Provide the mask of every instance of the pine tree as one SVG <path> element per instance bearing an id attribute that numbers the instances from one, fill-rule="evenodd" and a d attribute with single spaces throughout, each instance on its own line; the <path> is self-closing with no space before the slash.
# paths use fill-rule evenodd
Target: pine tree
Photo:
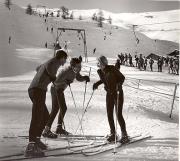
<path id="1" fill-rule="evenodd" d="M 61 7 L 62 13 L 62 18 L 65 19 L 69 16 L 69 9 L 64 6 Z"/>
<path id="2" fill-rule="evenodd" d="M 97 16 L 95 12 L 92 17 L 92 20 L 97 21 Z"/>
<path id="3" fill-rule="evenodd" d="M 70 19 L 74 19 L 73 11 L 72 13 L 71 11 Z"/>
<path id="4" fill-rule="evenodd" d="M 26 14 L 32 15 L 33 12 L 32 7 L 29 3 L 26 10 Z"/>
<path id="5" fill-rule="evenodd" d="M 60 10 L 58 10 L 57 13 L 57 17 L 61 16 L 60 15 Z"/>
<path id="6" fill-rule="evenodd" d="M 103 27 L 103 25 L 104 17 L 102 16 L 104 16 L 102 11 L 100 10 L 98 14 L 98 18 L 97 19 L 98 23 L 98 27 Z"/>

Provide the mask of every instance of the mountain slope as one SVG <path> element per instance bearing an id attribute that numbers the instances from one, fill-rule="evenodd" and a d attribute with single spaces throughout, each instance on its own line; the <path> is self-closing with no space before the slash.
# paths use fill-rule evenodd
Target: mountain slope
<path id="1" fill-rule="evenodd" d="M 153 12 L 133 13 L 113 13 L 108 11 L 102 10 L 101 10 L 105 19 L 108 19 L 110 16 L 112 19 L 112 24 L 121 27 L 128 29 L 132 29 L 132 25 L 137 25 L 135 29 L 138 31 L 143 33 L 149 37 L 153 39 L 165 40 L 172 41 L 177 43 L 179 42 L 180 30 L 180 21 L 179 14 L 180 10 L 163 11 L 157 12 Z M 94 14 L 98 15 L 98 14 L 100 10 L 98 9 L 91 9 L 87 10 L 72 10 L 69 12 L 74 14 L 74 18 L 78 19 L 80 15 L 81 16 L 83 17 L 81 18 L 87 21 L 91 21 L 91 19 L 93 15 Z M 55 9 L 47 9 L 48 12 L 54 12 L 55 17 L 57 14 L 58 8 L 53 8 Z M 37 10 L 42 13 L 44 13 L 44 9 L 40 8 Z M 108 20 L 104 22 L 108 23 Z"/>
<path id="2" fill-rule="evenodd" d="M 24 10 L 19 7 L 15 5 L 11 5 L 11 10 L 9 10 L 3 5 L 5 4 L 0 3 L 0 29 L 1 27 L 0 34 L 0 75 L 3 76 L 7 76 L 11 73 L 13 75 L 14 75 L 26 72 L 33 69 L 35 64 L 32 63 L 23 59 L 18 58 L 16 54 L 16 50 L 17 48 L 38 47 L 44 47 L 44 45 L 47 39 L 49 40 L 53 40 L 51 34 L 47 32 L 42 20 L 40 18 L 33 16 L 27 15 Z M 11 42 L 12 43 L 8 44 L 8 39 L 10 35 L 11 37 Z"/>
<path id="3" fill-rule="evenodd" d="M 86 33 L 87 42 L 88 56 L 92 56 L 105 55 L 109 57 L 117 57 L 117 53 L 118 54 L 122 52 L 130 53 L 133 55 L 142 53 L 145 56 L 151 53 L 155 53 L 161 55 L 165 55 L 170 52 L 177 48 L 178 48 L 178 44 L 173 42 L 159 40 L 155 41 L 149 38 L 143 34 L 138 32 L 136 34 L 139 40 L 139 44 L 136 43 L 134 35 L 132 30 L 127 29 L 106 24 L 103 25 L 103 28 L 98 27 L 96 22 L 81 20 L 63 20 L 59 18 L 54 18 L 48 17 L 46 24 L 44 21 L 44 19 L 37 16 L 32 16 L 25 14 L 25 10 L 15 5 L 12 5 L 10 12 L 3 4 L 0 4 L 0 22 L 1 20 L 0 29 L 1 27 L 0 34 L 1 37 L 0 42 L 0 76 L 10 76 L 20 74 L 34 70 L 39 63 L 43 62 L 49 58 L 53 56 L 53 50 L 49 50 L 44 48 L 45 41 L 51 49 L 57 35 L 56 30 L 59 27 L 76 28 L 80 28 L 85 29 Z M 67 31 L 61 33 L 59 40 L 60 44 L 63 48 L 66 40 L 68 44 L 68 54 L 71 56 L 76 56 L 83 55 L 83 43 L 81 34 L 76 31 L 71 32 Z M 47 26 L 49 29 L 54 26 L 54 33 L 47 32 Z M 12 43 L 8 44 L 8 38 L 10 35 L 12 38 L 11 42 Z M 93 54 L 93 49 L 96 48 L 96 52 L 97 53 Z"/>

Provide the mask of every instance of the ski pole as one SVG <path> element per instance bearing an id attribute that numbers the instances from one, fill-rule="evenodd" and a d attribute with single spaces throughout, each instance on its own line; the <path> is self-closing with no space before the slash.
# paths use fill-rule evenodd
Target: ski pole
<path id="1" fill-rule="evenodd" d="M 87 86 L 87 82 L 85 82 L 85 89 L 83 102 L 83 108 L 84 110 L 85 99 Z M 91 66 L 89 72 L 89 78 L 90 76 L 91 70 Z"/>
<path id="2" fill-rule="evenodd" d="M 81 119 L 75 132 L 75 134 L 76 134 L 78 130 L 80 125 L 82 126 L 82 121 L 84 116 L 86 112 L 90 102 L 94 93 L 94 89 L 93 92 L 92 92 L 89 100 L 86 106 L 86 107 L 83 112 Z"/>
<path id="3" fill-rule="evenodd" d="M 77 115 L 80 122 L 80 119 L 78 113 L 77 108 L 74 97 L 70 84 L 69 85 L 70 91 L 73 99 L 74 105 L 76 109 Z M 81 124 L 81 130 L 84 136 L 84 132 Z"/>

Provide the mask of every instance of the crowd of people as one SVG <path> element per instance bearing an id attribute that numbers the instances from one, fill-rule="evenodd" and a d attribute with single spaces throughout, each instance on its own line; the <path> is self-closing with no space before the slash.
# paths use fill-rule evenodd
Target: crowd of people
<path id="1" fill-rule="evenodd" d="M 126 54 L 120 53 L 122 54 L 118 54 L 118 58 L 116 64 L 117 68 L 120 68 L 120 65 L 124 65 L 132 67 L 136 67 L 140 70 L 142 70 L 146 71 L 149 64 L 149 67 L 150 71 L 155 71 L 154 68 L 155 64 L 157 64 L 157 70 L 158 72 L 162 72 L 163 70 L 163 68 L 168 68 L 168 73 L 179 75 L 179 58 L 174 56 L 174 57 L 165 56 L 167 57 L 162 56 L 159 56 L 157 60 L 154 60 L 152 57 L 148 58 L 145 55 L 144 58 L 142 54 L 138 55 L 140 56 L 135 55 L 134 60 L 133 62 L 133 58 L 129 52 L 129 54 L 125 53 Z M 132 63 L 134 62 L 135 64 Z"/>

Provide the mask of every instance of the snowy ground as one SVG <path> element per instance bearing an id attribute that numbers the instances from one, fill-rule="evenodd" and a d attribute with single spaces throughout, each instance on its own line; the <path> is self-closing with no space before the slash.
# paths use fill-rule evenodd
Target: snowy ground
<path id="1" fill-rule="evenodd" d="M 85 157 L 81 155 L 70 156 L 59 158 L 55 158 L 37 159 L 40 160 L 92 160 L 109 160 L 138 161 L 178 161 L 178 149 L 179 115 L 179 111 L 178 107 L 179 103 L 179 85 L 174 104 L 172 119 L 169 118 L 171 107 L 174 88 L 174 84 L 178 82 L 179 77 L 177 76 L 168 74 L 167 69 L 162 73 L 145 71 L 140 71 L 135 68 L 125 66 L 121 66 L 121 72 L 127 77 L 123 87 L 125 96 L 124 110 L 123 110 L 125 121 L 126 121 L 128 134 L 132 136 L 139 133 L 148 134 L 153 137 L 149 140 L 131 145 L 119 150 L 115 157 L 111 152 L 92 157 Z M 28 86 L 34 75 L 34 72 L 30 72 L 22 75 L 0 78 L 0 156 L 5 155 L 12 154 L 23 151 L 27 144 L 27 140 L 22 138 L 16 137 L 20 135 L 28 135 L 28 131 L 31 115 L 31 103 L 28 97 L 27 90 Z M 102 85 L 94 94 L 92 100 L 83 120 L 83 128 L 85 134 L 101 135 L 105 135 L 109 133 L 109 129 L 107 120 L 105 104 L 105 92 Z M 79 121 L 78 116 L 80 117 L 83 111 L 82 107 L 84 87 L 85 84 L 75 81 L 71 87 L 77 104 L 77 108 L 75 108 L 69 88 L 66 89 L 65 93 L 68 109 L 65 118 L 66 129 L 74 134 L 75 132 Z M 91 81 L 87 86 L 86 104 L 92 92 L 92 84 L 99 79 L 98 78 L 95 68 L 97 70 L 95 58 L 90 58 L 88 63 L 83 63 L 82 74 L 87 74 L 89 70 L 89 67 L 92 67 L 91 74 Z M 51 147 L 67 145 L 67 142 L 63 141 L 52 141 L 46 140 L 46 143 Z M 51 99 L 49 91 L 47 94 L 47 104 L 49 111 L 51 108 Z M 43 61 L 38 57 L 32 61 L 39 63 Z M 57 120 L 55 120 L 53 126 L 53 130 L 55 129 Z M 142 79 L 139 84 L 139 88 L 137 90 L 139 79 Z M 172 82 L 174 83 L 171 83 L 165 83 L 161 81 Z M 111 58 L 110 63 L 115 62 Z M 120 135 L 120 129 L 118 126 L 118 132 Z M 19 51 L 19 55 L 21 58 L 21 54 Z M 79 130 L 78 133 L 82 133 Z"/>

